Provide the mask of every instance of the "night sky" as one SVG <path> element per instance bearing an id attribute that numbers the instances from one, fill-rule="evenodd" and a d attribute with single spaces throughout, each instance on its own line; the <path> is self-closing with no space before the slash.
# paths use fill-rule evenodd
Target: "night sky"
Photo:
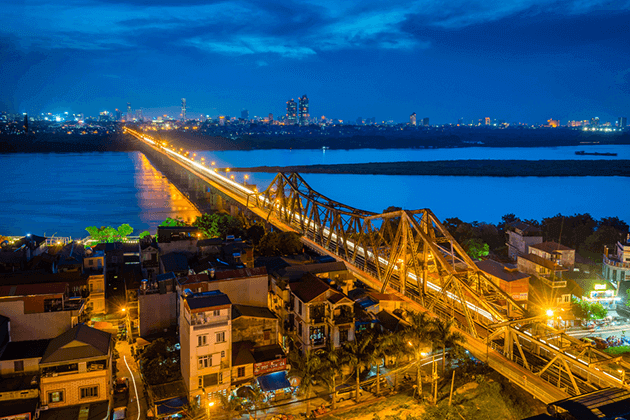
<path id="1" fill-rule="evenodd" d="M 431 118 L 431 123 L 452 123 L 462 116 L 468 122 L 486 117 L 515 122 L 541 123 L 549 119 L 582 120 L 597 116 L 605 122 L 630 114 L 630 2 L 585 0 L 563 1 L 510 0 L 422 1 L 200 1 L 66 0 L 59 2 L 21 0 L 3 2 L 0 14 L 0 111 L 37 113 L 66 111 L 94 115 L 103 110 L 143 108 L 145 115 L 179 114 L 180 98 L 187 98 L 189 117 L 226 115 L 238 116 L 244 107 L 251 115 L 284 114 L 286 100 L 308 94 L 312 116 L 354 120 L 358 117 L 408 122 L 409 113 Z"/>

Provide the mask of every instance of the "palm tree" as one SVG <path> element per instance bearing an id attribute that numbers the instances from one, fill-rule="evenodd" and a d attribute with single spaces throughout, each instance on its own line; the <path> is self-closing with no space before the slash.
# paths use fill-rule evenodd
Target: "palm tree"
<path id="1" fill-rule="evenodd" d="M 360 371 L 370 366 L 369 354 L 370 354 L 368 347 L 372 341 L 373 337 L 368 331 L 355 335 L 355 340 L 344 343 L 344 358 L 346 362 L 356 370 L 356 391 L 355 400 L 357 403 L 359 399 L 360 379 Z"/>
<path id="2" fill-rule="evenodd" d="M 327 386 L 332 396 L 332 409 L 335 410 L 337 401 L 336 394 L 337 377 L 343 365 L 343 350 L 340 348 L 334 349 L 330 341 L 326 350 L 321 350 L 317 353 L 322 363 L 319 376 Z"/>
<path id="3" fill-rule="evenodd" d="M 418 395 L 422 396 L 422 390 L 421 367 L 420 363 L 426 353 L 426 351 L 430 344 L 432 331 L 434 327 L 430 317 L 424 312 L 415 312 L 411 311 L 406 314 L 406 320 L 408 323 L 404 331 L 404 336 L 407 341 L 416 364 L 417 372 L 417 387 Z"/>
<path id="4" fill-rule="evenodd" d="M 310 399 L 316 380 L 319 376 L 322 365 L 321 359 L 312 350 L 308 350 L 303 354 L 298 351 L 289 352 L 289 356 L 291 361 L 291 368 L 287 376 L 290 378 L 300 378 L 300 384 L 298 394 L 306 396 L 306 414 L 310 414 Z"/>
<path id="5" fill-rule="evenodd" d="M 439 346 L 442 350 L 442 374 L 444 374 L 445 368 L 445 361 L 446 355 L 444 350 L 448 347 L 452 347 L 462 345 L 467 341 L 464 335 L 458 331 L 453 331 L 452 328 L 454 324 L 454 320 L 452 319 L 445 320 L 435 319 L 433 322 L 433 326 L 432 337 L 434 346 Z"/>
<path id="6" fill-rule="evenodd" d="M 258 410 L 262 410 L 264 414 L 265 409 L 269 407 L 270 404 L 265 400 L 265 395 L 259 386 L 253 386 L 249 394 L 243 405 L 244 408 L 247 412 L 250 419 L 257 419 L 257 414 Z"/>
<path id="7" fill-rule="evenodd" d="M 376 366 L 376 371 L 377 375 L 376 382 L 376 396 L 380 395 L 380 374 L 381 364 L 385 365 L 385 361 L 386 356 L 391 356 L 394 349 L 395 340 L 393 333 L 384 333 L 377 336 L 371 349 L 372 351 L 370 355 L 369 354 L 371 364 Z"/>

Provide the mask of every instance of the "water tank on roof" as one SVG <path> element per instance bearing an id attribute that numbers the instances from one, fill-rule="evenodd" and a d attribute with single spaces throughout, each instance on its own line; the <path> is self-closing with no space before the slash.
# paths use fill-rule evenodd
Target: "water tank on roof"
<path id="1" fill-rule="evenodd" d="M 148 279 L 142 279 L 141 283 L 141 287 L 139 288 L 143 291 L 146 291 L 148 287 Z"/>
<path id="2" fill-rule="evenodd" d="M 215 269 L 213 268 L 212 267 L 209 271 L 209 277 L 210 279 L 214 279 L 215 277 Z"/>

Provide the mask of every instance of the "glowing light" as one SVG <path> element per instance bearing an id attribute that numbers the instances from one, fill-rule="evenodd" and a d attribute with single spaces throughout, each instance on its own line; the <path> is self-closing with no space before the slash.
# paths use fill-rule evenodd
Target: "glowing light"
<path id="1" fill-rule="evenodd" d="M 554 314 L 554 313 L 552 309 L 548 309 L 546 312 L 546 314 L 548 317 L 552 317 Z"/>

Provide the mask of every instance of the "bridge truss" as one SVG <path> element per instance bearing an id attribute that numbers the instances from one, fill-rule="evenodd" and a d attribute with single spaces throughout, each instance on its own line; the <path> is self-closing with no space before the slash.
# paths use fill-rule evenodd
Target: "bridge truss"
<path id="1" fill-rule="evenodd" d="M 481 272 L 464 250 L 429 209 L 413 210 L 402 210 L 379 214 L 354 208 L 331 199 L 313 190 L 298 173 L 278 173 L 266 190 L 251 195 L 255 205 L 300 231 L 304 236 L 358 268 L 373 275 L 382 283 L 382 293 L 390 288 L 416 301 L 429 310 L 456 308 L 464 317 L 464 327 L 468 333 L 476 337 L 478 333 L 476 325 L 481 323 L 485 325 L 508 320 L 513 317 L 522 318 L 525 312 L 520 305 Z"/>

